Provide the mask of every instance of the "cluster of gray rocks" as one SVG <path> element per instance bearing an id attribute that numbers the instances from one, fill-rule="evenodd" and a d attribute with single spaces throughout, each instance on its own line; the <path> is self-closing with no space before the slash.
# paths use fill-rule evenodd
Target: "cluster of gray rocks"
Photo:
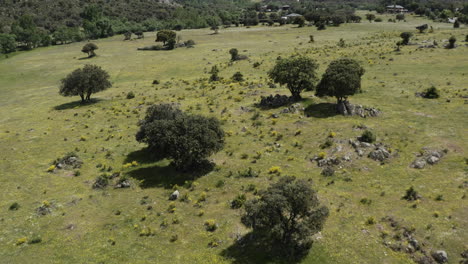
<path id="1" fill-rule="evenodd" d="M 447 150 L 440 150 L 442 151 L 434 150 L 430 150 L 426 148 L 419 153 L 417 158 L 411 163 L 410 167 L 413 168 L 418 169 L 422 169 L 428 165 L 433 165 L 439 162 L 442 157 L 449 151 Z"/>

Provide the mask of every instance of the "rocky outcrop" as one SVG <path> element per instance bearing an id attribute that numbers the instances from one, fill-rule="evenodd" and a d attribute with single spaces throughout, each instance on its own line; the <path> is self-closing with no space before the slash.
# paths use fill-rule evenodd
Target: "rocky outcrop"
<path id="1" fill-rule="evenodd" d="M 380 115 L 381 111 L 375 108 L 365 107 L 361 105 L 354 105 L 350 103 L 348 102 L 350 101 L 342 101 L 337 104 L 337 112 L 340 114 L 347 116 L 359 116 L 364 118 L 369 117 L 376 117 Z"/>

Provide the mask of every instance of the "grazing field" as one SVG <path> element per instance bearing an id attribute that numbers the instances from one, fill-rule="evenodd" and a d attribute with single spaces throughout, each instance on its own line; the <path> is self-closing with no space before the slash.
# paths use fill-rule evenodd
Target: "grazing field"
<path id="1" fill-rule="evenodd" d="M 0 60 L 0 227 L 0 263 L 268 263 L 273 261 L 258 248 L 241 248 L 234 241 L 249 232 L 240 222 L 242 209 L 230 209 L 230 201 L 243 192 L 251 199 L 256 190 L 264 188 L 284 174 L 311 180 L 321 200 L 330 210 L 330 215 L 304 263 L 412 263 L 420 252 L 407 252 L 404 230 L 411 230 L 413 236 L 427 252 L 445 250 L 451 263 L 458 263 L 468 244 L 467 168 L 468 126 L 468 48 L 464 42 L 468 27 L 453 29 L 451 24 L 438 23 L 407 15 L 407 22 L 391 22 L 347 24 L 318 31 L 313 27 L 298 28 L 294 26 L 237 28 L 222 29 L 216 36 L 209 30 L 185 30 L 178 32 L 184 40 L 194 39 L 195 48 L 180 48 L 169 51 L 136 51 L 140 47 L 154 45 L 155 33 L 145 33 L 145 39 L 126 41 L 120 36 L 94 41 L 98 45 L 97 56 L 86 60 L 80 51 L 84 43 L 40 48 Z M 151 161 L 135 138 L 139 121 L 150 104 L 176 102 L 184 111 L 220 118 L 227 135 L 224 149 L 210 158 L 217 164 L 213 171 L 197 177 L 176 172 L 168 160 Z M 313 92 L 304 92 L 300 103 L 306 110 L 293 113 L 280 113 L 286 107 L 265 110 L 256 107 L 260 97 L 278 93 L 288 95 L 289 91 L 284 87 L 270 88 L 267 73 L 274 65 L 278 56 L 287 57 L 293 54 L 301 54 L 318 60 L 320 77 L 332 60 L 345 57 L 357 59 L 366 70 L 362 80 L 363 92 L 349 98 L 352 103 L 380 109 L 381 116 L 366 118 L 335 115 L 333 98 L 324 99 L 315 97 Z M 60 80 L 73 70 L 89 63 L 98 65 L 110 73 L 113 87 L 93 96 L 94 103 L 80 106 L 79 97 L 61 97 L 58 93 Z M 364 156 L 357 156 L 348 141 L 362 135 L 364 125 L 377 135 L 377 140 L 392 149 L 392 158 L 381 163 Z M 102 190 L 91 189 L 96 176 L 117 173 L 130 177 L 131 188 L 117 189 L 111 185 Z M 420 169 L 409 168 L 423 148 L 449 151 L 437 164 Z M 84 163 L 78 172 L 63 170 L 47 171 L 53 161 L 74 151 Z M 327 157 L 352 157 L 337 167 L 334 176 L 321 176 L 322 169 L 313 158 L 321 153 Z M 412 45 L 404 46 L 396 53 L 396 44 L 402 31 L 413 31 Z M 432 86 L 440 90 L 441 98 L 425 99 L 414 95 Z M 217 65 L 224 80 L 212 83 L 207 81 L 212 65 Z M 250 59 L 230 63 L 230 48 L 236 48 Z M 416 201 L 404 200 L 405 191 L 412 186 L 422 198 Z M 215 232 L 206 232 L 204 222 L 212 218 L 219 226 Z M 433 27 L 434 33 L 417 33 L 416 26 L 426 23 Z M 452 35 L 456 37 L 458 47 L 452 50 L 442 47 Z M 177 188 L 185 200 L 169 201 L 168 196 Z M 231 82 L 230 78 L 239 70 L 246 80 L 240 83 Z M 320 148 L 333 131 L 333 147 Z M 243 177 L 248 167 L 259 173 L 258 177 Z M 435 40 L 440 44 L 438 48 L 417 48 Z M 50 209 L 47 215 L 37 214 L 40 206 Z M 336 46 L 341 37 L 346 42 L 344 47 Z M 8 209 L 15 201 L 20 207 L 16 210 Z M 314 35 L 315 43 L 309 43 L 309 35 Z M 131 90 L 136 98 L 125 98 Z M 391 246 L 400 245 L 405 248 L 398 250 Z M 30 243 L 40 237 L 41 243 Z"/>

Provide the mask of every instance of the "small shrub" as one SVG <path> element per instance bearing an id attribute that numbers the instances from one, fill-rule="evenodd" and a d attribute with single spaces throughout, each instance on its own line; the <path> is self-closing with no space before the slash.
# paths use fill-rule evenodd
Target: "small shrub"
<path id="1" fill-rule="evenodd" d="M 199 199 L 198 197 L 198 202 L 206 201 L 206 196 L 207 196 L 206 192 L 202 192 L 200 195 Z"/>
<path id="2" fill-rule="evenodd" d="M 334 175 L 335 171 L 332 167 L 326 166 L 328 167 L 326 167 L 322 170 L 321 175 L 329 177 Z"/>
<path id="3" fill-rule="evenodd" d="M 248 178 L 257 177 L 259 176 L 259 172 L 254 171 L 250 166 L 248 169 L 244 171 L 240 171 L 238 172 L 238 176 L 241 177 Z"/>
<path id="4" fill-rule="evenodd" d="M 55 170 L 56 166 L 54 165 L 50 165 L 52 166 L 48 167 L 47 172 L 53 172 Z"/>
<path id="5" fill-rule="evenodd" d="M 218 182 L 214 185 L 218 188 L 220 188 L 224 186 L 225 185 L 225 181 L 223 180 L 218 180 Z"/>
<path id="6" fill-rule="evenodd" d="M 339 41 L 337 44 L 338 47 L 342 47 L 342 48 L 346 46 L 345 42 L 341 37 Z"/>
<path id="7" fill-rule="evenodd" d="M 455 47 L 456 38 L 453 36 L 452 35 L 449 39 L 449 45 L 446 47 L 450 49 L 456 48 Z"/>
<path id="8" fill-rule="evenodd" d="M 237 72 L 232 76 L 232 80 L 236 82 L 240 82 L 244 81 L 243 74 L 241 72 Z"/>
<path id="9" fill-rule="evenodd" d="M 210 219 L 208 220 L 206 220 L 204 224 L 206 230 L 212 232 L 214 232 L 217 228 L 218 227 L 215 221 L 216 220 Z"/>
<path id="10" fill-rule="evenodd" d="M 320 159 L 324 159 L 326 156 L 327 155 L 326 152 L 321 152 L 318 154 L 318 158 Z"/>
<path id="11" fill-rule="evenodd" d="M 168 212 L 170 213 L 174 213 L 176 211 L 176 207 L 175 202 L 170 202 L 168 208 Z"/>
<path id="12" fill-rule="evenodd" d="M 149 227 L 146 227 L 144 228 L 140 231 L 139 236 L 154 236 L 155 234 L 153 230 Z"/>
<path id="13" fill-rule="evenodd" d="M 359 136 L 359 141 L 364 142 L 371 143 L 375 142 L 376 138 L 375 134 L 370 131 L 371 130 L 368 130 L 364 131 L 360 138 Z"/>
<path id="14" fill-rule="evenodd" d="M 434 86 L 432 86 L 424 91 L 423 96 L 425 98 L 431 99 L 435 99 L 440 97 L 438 89 Z"/>
<path id="15" fill-rule="evenodd" d="M 246 195 L 244 194 L 238 194 L 231 202 L 230 208 L 235 209 L 241 208 L 244 204 L 246 200 Z"/>
<path id="16" fill-rule="evenodd" d="M 126 97 L 127 99 L 131 99 L 135 98 L 135 93 L 134 95 L 133 91 L 131 91 L 127 93 Z"/>
<path id="17" fill-rule="evenodd" d="M 323 143 L 320 146 L 321 149 L 325 149 L 330 147 L 333 146 L 334 142 L 330 138 L 326 138 L 328 139 Z"/>
<path id="18" fill-rule="evenodd" d="M 208 246 L 212 248 L 220 246 L 219 245 L 219 241 L 215 239 L 214 239 L 208 243 Z"/>
<path id="19" fill-rule="evenodd" d="M 366 221 L 366 224 L 369 225 L 373 225 L 377 222 L 376 221 L 374 217 L 368 217 Z"/>
<path id="20" fill-rule="evenodd" d="M 366 205 L 370 205 L 372 204 L 372 200 L 367 198 L 362 198 L 360 201 L 361 204 Z"/>
<path id="21" fill-rule="evenodd" d="M 184 43 L 187 48 L 188 48 L 192 47 L 196 44 L 194 40 L 190 39 L 184 42 Z"/>
<path id="22" fill-rule="evenodd" d="M 42 242 L 42 238 L 41 237 L 36 235 L 37 236 L 33 236 L 28 242 L 30 244 L 35 244 L 40 243 Z"/>
<path id="23" fill-rule="evenodd" d="M 170 242 L 174 242 L 178 240 L 178 236 L 179 235 L 175 234 L 171 236 L 170 241 Z"/>
<path id="24" fill-rule="evenodd" d="M 330 132 L 328 136 L 330 138 L 335 138 L 336 137 L 336 133 L 334 132 Z"/>
<path id="25" fill-rule="evenodd" d="M 23 238 L 19 238 L 16 242 L 17 247 L 19 245 L 21 245 L 27 242 L 27 238 L 25 237 L 21 237 Z"/>
<path id="26" fill-rule="evenodd" d="M 19 203 L 15 202 L 11 204 L 9 208 L 10 211 L 15 211 L 19 209 L 20 207 Z"/>
<path id="27" fill-rule="evenodd" d="M 382 18 L 379 17 L 374 20 L 376 22 L 382 22 L 383 21 Z"/>
<path id="28" fill-rule="evenodd" d="M 401 198 L 409 201 L 414 201 L 419 199 L 420 197 L 420 196 L 414 189 L 412 185 L 408 190 L 407 188 L 405 195 Z"/>
<path id="29" fill-rule="evenodd" d="M 203 210 L 199 210 L 197 215 L 201 217 L 202 216 L 204 215 L 205 211 Z"/>
<path id="30" fill-rule="evenodd" d="M 253 65 L 254 68 L 258 68 L 261 64 L 262 63 L 257 62 L 256 61 Z"/>
<path id="31" fill-rule="evenodd" d="M 281 174 L 281 167 L 279 166 L 272 166 L 268 171 L 269 174 L 279 174 L 277 175 Z"/>

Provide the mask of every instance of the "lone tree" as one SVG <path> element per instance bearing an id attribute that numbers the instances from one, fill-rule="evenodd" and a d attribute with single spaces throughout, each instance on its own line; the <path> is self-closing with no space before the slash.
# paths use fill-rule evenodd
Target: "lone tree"
<path id="1" fill-rule="evenodd" d="M 314 85 L 317 80 L 316 71 L 319 66 L 315 60 L 302 56 L 294 57 L 293 55 L 292 57 L 285 59 L 278 60 L 276 64 L 273 69 L 269 71 L 268 75 L 274 82 L 283 85 L 287 85 L 287 87 L 290 91 L 292 95 L 293 100 L 301 100 L 301 95 L 300 95 L 303 90 L 314 90 Z"/>
<path id="2" fill-rule="evenodd" d="M 409 43 L 409 39 L 414 35 L 410 32 L 404 32 L 400 34 L 400 36 L 402 39 L 402 40 L 401 44 L 404 45 L 408 45 Z"/>
<path id="3" fill-rule="evenodd" d="M 277 183 L 273 184 L 266 190 L 260 192 L 260 198 L 250 200 L 245 203 L 245 213 L 242 217 L 241 220 L 244 225 L 253 229 L 253 234 L 257 237 L 263 240 L 272 252 L 276 252 L 283 256 L 291 258 L 300 258 L 304 256 L 312 246 L 313 243 L 312 236 L 321 230 L 325 221 L 329 214 L 328 210 L 325 206 L 321 206 L 316 193 L 305 180 L 297 180 L 293 177 L 287 176 L 279 179 Z"/>
<path id="4" fill-rule="evenodd" d="M 136 135 L 136 140 L 147 144 L 150 151 L 160 158 L 168 158 L 173 159 L 174 166 L 179 170 L 186 171 L 190 169 L 197 169 L 203 164 L 209 156 L 221 150 L 224 145 L 224 133 L 218 120 L 214 118 L 209 118 L 199 115 L 188 115 L 172 105 L 168 104 L 152 105 L 148 108 L 145 119 L 139 122 L 140 129 Z"/>
<path id="5" fill-rule="evenodd" d="M 176 32 L 171 30 L 162 30 L 157 32 L 157 37 L 155 41 L 156 42 L 163 42 L 163 45 L 166 45 L 166 41 L 167 42 L 172 39 L 175 40 L 176 38 Z"/>
<path id="6" fill-rule="evenodd" d="M 235 48 L 233 48 L 229 50 L 229 52 L 231 56 L 231 61 L 233 61 L 237 60 L 238 54 L 239 54 L 237 49 Z"/>
<path id="7" fill-rule="evenodd" d="M 371 13 L 367 14 L 366 13 L 366 18 L 369 22 L 373 22 L 371 21 L 375 20 L 376 16 L 373 14 L 369 14 Z"/>
<path id="8" fill-rule="evenodd" d="M 68 77 L 61 80 L 61 84 L 60 89 L 58 93 L 64 96 L 75 96 L 80 95 L 82 103 L 90 100 L 91 94 L 102 91 L 112 86 L 109 80 L 109 74 L 99 66 L 87 64 L 81 70 L 81 68 L 75 70 L 66 76 Z"/>
<path id="9" fill-rule="evenodd" d="M 92 43 L 88 43 L 84 45 L 81 51 L 84 53 L 87 53 L 89 58 L 96 56 L 96 53 L 94 51 L 98 49 L 98 46 L 96 44 Z"/>
<path id="10" fill-rule="evenodd" d="M 454 28 L 459 28 L 460 26 L 460 22 L 457 20 L 459 19 L 455 20 L 455 21 L 453 25 Z"/>
<path id="11" fill-rule="evenodd" d="M 342 103 L 347 107 L 347 97 L 361 91 L 361 77 L 365 72 L 364 68 L 360 66 L 358 62 L 352 59 L 343 58 L 331 62 L 324 74 L 320 82 L 317 86 L 316 95 L 320 97 L 325 96 L 333 96 L 337 98 L 338 110 L 342 107 Z"/>

